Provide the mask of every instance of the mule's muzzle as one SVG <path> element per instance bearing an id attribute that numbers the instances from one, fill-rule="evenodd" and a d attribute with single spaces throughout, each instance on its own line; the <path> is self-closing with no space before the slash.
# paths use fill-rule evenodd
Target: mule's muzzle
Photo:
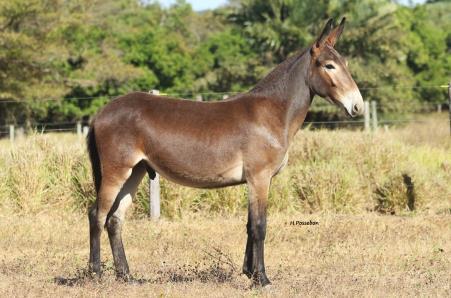
<path id="1" fill-rule="evenodd" d="M 364 111 L 364 107 L 363 104 L 361 104 L 357 103 L 353 105 L 352 110 L 351 116 L 354 117 L 361 115 L 363 115 Z"/>
<path id="2" fill-rule="evenodd" d="M 361 115 L 364 113 L 364 104 L 363 99 L 359 91 L 358 90 L 347 93 L 340 102 L 346 111 L 349 116 L 354 117 Z"/>

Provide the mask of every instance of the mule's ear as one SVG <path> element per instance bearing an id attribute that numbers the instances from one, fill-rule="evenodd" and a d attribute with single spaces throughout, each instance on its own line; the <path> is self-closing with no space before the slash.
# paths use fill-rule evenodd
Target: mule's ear
<path id="1" fill-rule="evenodd" d="M 314 47 L 318 48 L 322 45 L 324 40 L 329 34 L 332 28 L 333 19 L 331 18 L 330 18 L 323 29 L 321 34 L 317 39 L 314 44 Z"/>
<path id="2" fill-rule="evenodd" d="M 340 37 L 343 31 L 346 19 L 347 18 L 343 17 L 339 25 L 335 28 L 332 31 L 328 36 L 326 39 L 326 43 L 333 47 L 334 47 L 336 43 Z"/>

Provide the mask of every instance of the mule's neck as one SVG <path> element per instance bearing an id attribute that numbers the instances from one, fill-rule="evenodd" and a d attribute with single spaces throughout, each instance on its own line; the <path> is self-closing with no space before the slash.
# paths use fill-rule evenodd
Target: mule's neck
<path id="1" fill-rule="evenodd" d="M 300 53 L 289 58 L 279 65 L 272 71 L 253 88 L 250 93 L 266 97 L 278 102 L 283 108 L 284 115 L 282 120 L 284 124 L 288 139 L 291 139 L 301 126 L 306 116 L 314 95 L 313 91 L 310 89 L 308 80 L 309 76 L 309 70 L 311 58 L 310 52 L 308 49 Z"/>

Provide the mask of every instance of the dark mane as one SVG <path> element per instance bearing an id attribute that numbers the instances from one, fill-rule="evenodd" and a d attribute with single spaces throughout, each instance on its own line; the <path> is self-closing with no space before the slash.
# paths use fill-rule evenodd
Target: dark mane
<path id="1" fill-rule="evenodd" d="M 249 91 L 251 93 L 269 96 L 273 96 L 276 94 L 284 94 L 287 88 L 287 83 L 291 80 L 287 80 L 287 76 L 292 75 L 292 69 L 299 61 L 308 51 L 311 48 L 309 47 L 300 51 L 288 58 L 277 66 L 268 74 L 264 78 L 258 82 L 256 86 Z"/>

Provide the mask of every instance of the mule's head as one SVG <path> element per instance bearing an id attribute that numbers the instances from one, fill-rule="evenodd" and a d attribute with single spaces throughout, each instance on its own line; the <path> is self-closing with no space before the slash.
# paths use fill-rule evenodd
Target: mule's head
<path id="1" fill-rule="evenodd" d="M 343 31 L 345 20 L 344 17 L 338 27 L 332 28 L 332 18 L 328 21 L 320 36 L 313 44 L 311 50 L 311 60 L 309 78 L 309 84 L 314 93 L 329 100 L 342 108 L 352 117 L 363 114 L 364 106 L 363 100 L 359 90 L 350 73 L 347 66 L 347 62 L 334 48 L 335 44 Z"/>

